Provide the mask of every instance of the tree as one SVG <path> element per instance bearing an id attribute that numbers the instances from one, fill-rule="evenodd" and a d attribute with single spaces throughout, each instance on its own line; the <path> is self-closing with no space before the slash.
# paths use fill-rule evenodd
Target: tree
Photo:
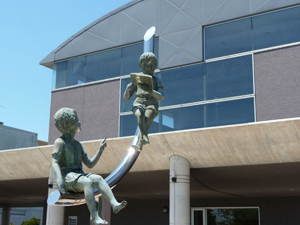
<path id="1" fill-rule="evenodd" d="M 31 219 L 27 221 L 24 221 L 20 224 L 23 225 L 39 225 L 40 223 L 40 222 L 36 217 L 32 217 Z"/>

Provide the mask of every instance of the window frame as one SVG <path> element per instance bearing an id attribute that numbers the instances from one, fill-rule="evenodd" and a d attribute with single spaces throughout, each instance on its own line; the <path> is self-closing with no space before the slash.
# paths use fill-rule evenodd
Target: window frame
<path id="1" fill-rule="evenodd" d="M 258 211 L 258 225 L 260 225 L 260 207 L 258 206 L 252 206 L 246 207 L 248 206 L 237 207 L 231 206 L 229 207 L 191 207 L 191 225 L 195 225 L 194 222 L 194 212 L 197 211 L 203 211 L 203 220 L 204 220 L 203 224 L 206 225 L 207 225 L 207 210 L 210 209 L 257 209 Z"/>
<path id="2" fill-rule="evenodd" d="M 215 23 L 202 26 L 203 48 L 202 47 L 203 61 L 205 62 L 209 62 L 218 60 L 226 58 L 238 57 L 239 56 L 251 54 L 261 52 L 288 47 L 293 46 L 300 45 L 300 40 L 297 42 L 289 43 L 275 46 L 258 49 L 253 49 L 249 51 L 236 53 L 222 56 L 219 56 L 211 58 L 206 59 L 206 28 L 217 26 L 223 24 L 232 23 L 230 22 L 238 21 L 249 18 L 265 15 L 295 8 L 300 7 L 300 4 L 297 5 L 289 6 L 283 8 L 277 9 L 271 11 L 258 13 L 251 14 L 243 17 L 232 19 L 226 21 L 222 21 Z"/>
<path id="3" fill-rule="evenodd" d="M 256 102 L 255 86 L 254 55 L 253 53 L 250 53 L 246 54 L 233 57 L 228 58 L 232 58 L 249 55 L 251 56 L 252 70 L 252 77 L 253 93 L 251 94 L 242 95 L 223 98 L 207 100 L 192 102 L 180 104 L 164 106 L 160 106 L 160 102 L 158 100 L 159 104 L 159 111 L 182 108 L 191 106 L 204 105 L 212 103 L 219 103 L 228 101 L 245 99 L 249 98 L 253 98 L 253 107 L 254 119 L 253 123 L 257 121 L 256 116 L 256 107 L 255 100 Z M 123 98 L 122 87 L 122 79 L 130 78 L 129 77 L 129 75 L 125 75 L 120 77 L 120 86 L 119 91 L 120 89 L 119 108 L 119 120 L 118 133 L 119 137 L 124 137 L 122 136 L 124 135 L 121 136 L 121 118 L 122 116 L 131 115 L 132 111 L 121 112 L 121 106 Z M 195 63 L 190 65 L 185 65 L 166 69 L 161 71 L 174 70 L 172 69 L 182 68 L 199 64 L 208 63 L 221 60 L 225 60 L 222 58 L 217 60 L 212 60 L 208 62 Z M 161 126 L 161 114 L 159 114 L 159 126 Z M 227 125 L 220 125 L 216 127 L 235 125 L 237 124 L 229 124 Z M 160 131 L 157 133 L 164 133 L 169 131 Z M 203 129 L 207 127 L 205 123 Z M 155 71 L 160 72 L 160 70 Z M 204 119 L 204 124 L 205 122 L 205 117 Z M 197 129 L 201 129 L 200 127 Z M 192 128 L 190 129 L 194 129 L 196 128 Z M 134 98 L 134 96 L 131 97 Z"/>

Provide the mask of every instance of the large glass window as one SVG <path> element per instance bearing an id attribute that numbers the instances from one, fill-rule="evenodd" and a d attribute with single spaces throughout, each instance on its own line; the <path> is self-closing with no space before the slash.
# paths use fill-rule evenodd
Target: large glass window
<path id="1" fill-rule="evenodd" d="M 121 75 L 121 48 L 120 48 L 112 50 L 103 52 L 92 55 L 88 55 L 86 61 L 86 82 L 90 82 L 94 81 L 101 80 L 113 77 L 116 77 Z"/>
<path id="2" fill-rule="evenodd" d="M 234 124 L 246 123 L 255 121 L 254 102 L 254 98 L 245 98 L 247 99 L 243 99 L 228 101 L 220 102 L 208 104 L 205 107 L 206 123 L 206 127 L 218 126 Z"/>
<path id="3" fill-rule="evenodd" d="M 159 117 L 153 122 L 149 133 L 164 132 L 180 130 L 226 125 L 253 122 L 255 121 L 254 98 L 239 99 L 235 100 L 190 106 L 160 110 Z M 128 115 L 122 115 L 120 119 L 121 123 L 120 136 L 127 136 L 134 135 L 135 131 L 135 124 L 137 127 L 137 118 L 132 114 Z"/>
<path id="4" fill-rule="evenodd" d="M 126 75 L 131 73 L 134 72 L 140 72 L 141 70 L 139 67 L 139 59 L 141 55 L 143 52 L 143 43 L 140 43 L 135 45 L 124 47 L 122 50 L 122 75 Z"/>
<path id="5" fill-rule="evenodd" d="M 85 83 L 117 77 L 121 75 L 127 75 L 133 72 L 140 72 L 139 63 L 139 58 L 143 51 L 143 43 L 134 44 L 105 51 L 104 51 L 90 55 L 80 57 L 61 62 L 55 63 L 54 65 L 53 88 L 54 89 Z M 158 58 L 158 39 L 155 39 L 155 47 L 154 52 Z"/>
<path id="6" fill-rule="evenodd" d="M 81 57 L 71 60 L 70 59 L 67 63 L 67 77 L 66 86 L 81 84 L 85 82 L 85 76 L 84 78 L 85 70 L 85 57 Z"/>
<path id="7" fill-rule="evenodd" d="M 299 25 L 300 21 L 300 7 L 296 7 L 287 9 L 268 13 L 234 21 L 228 22 L 213 26 L 209 26 L 204 29 L 205 43 L 205 57 L 206 59 L 229 55 L 254 50 L 296 42 L 300 42 L 300 29 Z"/>
<path id="8" fill-rule="evenodd" d="M 240 225 L 244 224 L 249 225 L 259 225 L 260 223 L 259 212 L 259 208 L 258 207 L 236 208 L 226 207 L 228 208 L 223 207 L 221 208 L 192 208 L 192 213 L 191 224 L 194 225 Z"/>
<path id="9" fill-rule="evenodd" d="M 252 55 L 248 55 L 246 56 L 222 60 L 203 64 L 205 65 L 204 75 L 205 73 L 205 99 L 208 100 L 238 96 L 242 95 L 253 94 L 253 76 L 252 59 Z"/>
<path id="10" fill-rule="evenodd" d="M 54 75 L 56 79 L 55 80 L 55 88 L 61 88 L 66 86 L 67 69 L 67 62 L 65 61 L 66 62 L 62 62 L 54 64 L 54 69 L 55 75 Z"/>
<path id="11" fill-rule="evenodd" d="M 210 218 L 210 221 L 207 221 L 207 225 L 215 225 L 219 224 L 230 225 L 240 224 L 255 225 L 259 225 L 259 215 L 258 208 L 213 208 L 211 209 L 207 209 L 207 218 Z"/>
<path id="12" fill-rule="evenodd" d="M 204 100 L 204 91 L 203 68 L 203 64 L 196 64 L 198 65 L 189 66 L 163 71 L 161 71 L 161 75 L 162 83 L 165 88 L 164 94 L 166 99 L 160 102 L 160 106 L 164 106 L 180 104 L 200 101 Z"/>
<path id="13" fill-rule="evenodd" d="M 20 224 L 24 221 L 27 221 L 33 218 L 34 216 L 39 222 L 39 224 L 43 224 L 43 207 L 29 207 L 25 208 L 11 208 L 10 218 L 10 222 L 11 222 L 16 225 L 19 224 Z"/>
<path id="14" fill-rule="evenodd" d="M 152 132 L 162 132 L 217 126 L 253 122 L 255 121 L 254 93 L 252 55 L 248 55 L 239 57 L 199 64 L 177 68 L 161 71 L 160 74 L 155 74 L 155 76 L 160 77 L 165 88 L 165 99 L 162 101 L 158 101 L 160 106 L 159 119 L 156 124 L 151 126 L 155 127 Z M 137 124 L 136 119 L 131 113 L 132 105 L 135 95 L 128 101 L 123 100 L 123 94 L 128 83 L 130 83 L 130 78 L 125 78 L 121 80 L 121 104 L 120 111 L 121 115 L 120 132 L 120 136 L 134 135 L 135 128 L 131 129 L 132 124 Z"/>
<path id="15" fill-rule="evenodd" d="M 156 77 L 160 77 L 165 88 L 164 92 L 165 98 L 163 101 L 159 101 L 160 107 L 190 103 L 231 97 L 252 94 L 254 93 L 253 80 L 253 76 L 252 55 L 247 55 L 245 56 L 212 62 L 199 64 L 161 71 L 160 74 L 155 74 Z M 125 101 L 121 95 L 121 112 L 129 112 L 132 108 L 132 104 L 134 100 L 134 95 L 129 101 Z M 130 78 L 126 78 L 121 80 L 121 93 L 123 94 L 128 83 L 130 83 Z"/>
<path id="16" fill-rule="evenodd" d="M 120 136 L 129 136 L 134 135 L 137 127 L 137 118 L 132 114 L 128 114 L 130 115 L 124 115 L 120 117 Z M 160 118 L 159 114 L 153 121 L 150 128 L 149 133 L 155 133 L 159 132 L 159 116 Z"/>
<path id="17" fill-rule="evenodd" d="M 235 54 L 235 53 L 244 52 L 252 50 L 251 41 L 251 20 L 252 19 L 249 18 L 240 20 L 226 23 L 210 27 L 205 28 L 205 59 L 213 58 L 221 56 Z"/>

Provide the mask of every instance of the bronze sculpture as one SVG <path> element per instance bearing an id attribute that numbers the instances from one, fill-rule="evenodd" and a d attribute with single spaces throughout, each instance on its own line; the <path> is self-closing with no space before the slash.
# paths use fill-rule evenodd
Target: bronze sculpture
<path id="1" fill-rule="evenodd" d="M 136 98 L 133 104 L 133 108 L 132 109 L 133 113 L 137 118 L 137 120 L 140 131 L 139 139 L 137 144 L 133 146 L 136 150 L 142 150 L 143 146 L 146 146 L 150 144 L 148 134 L 150 127 L 154 119 L 158 114 L 158 104 L 157 100 L 164 100 L 164 88 L 160 79 L 154 76 L 154 72 L 157 65 L 157 58 L 153 53 L 149 52 L 144 52 L 141 56 L 139 60 L 139 65 L 142 70 L 143 74 L 146 74 L 152 76 L 153 84 L 153 88 L 149 86 L 144 83 L 133 84 L 133 82 L 129 83 L 127 86 L 123 96 L 125 100 L 129 100 L 132 96 L 135 91 L 136 93 Z"/>
<path id="2" fill-rule="evenodd" d="M 100 158 L 107 144 L 106 144 L 105 140 L 100 144 L 99 149 L 93 158 L 90 159 L 80 143 L 74 139 L 76 133 L 80 131 L 81 124 L 74 109 L 66 108 L 62 108 L 55 113 L 54 120 L 55 125 L 62 134 L 61 138 L 57 138 L 54 144 L 52 156 L 52 166 L 56 175 L 58 188 L 61 193 L 64 194 L 68 192 L 71 193 L 84 192 L 85 198 L 94 223 L 97 224 L 107 224 L 107 221 L 103 220 L 98 214 L 96 204 L 94 197 L 94 188 L 98 188 L 103 197 L 111 204 L 114 213 L 117 213 L 127 205 L 127 201 L 122 201 L 121 203 L 117 202 L 110 188 L 102 177 L 96 174 L 84 173 L 82 169 L 82 161 L 87 167 L 91 168 L 94 167 Z"/>

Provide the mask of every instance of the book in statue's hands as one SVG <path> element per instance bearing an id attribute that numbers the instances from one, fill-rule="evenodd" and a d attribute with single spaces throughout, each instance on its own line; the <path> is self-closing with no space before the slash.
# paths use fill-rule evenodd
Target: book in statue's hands
<path id="1" fill-rule="evenodd" d="M 131 73 L 130 76 L 131 77 L 131 81 L 135 86 L 140 83 L 146 84 L 147 85 L 153 89 L 153 85 L 152 76 L 150 75 L 145 74 L 141 73 Z"/>

